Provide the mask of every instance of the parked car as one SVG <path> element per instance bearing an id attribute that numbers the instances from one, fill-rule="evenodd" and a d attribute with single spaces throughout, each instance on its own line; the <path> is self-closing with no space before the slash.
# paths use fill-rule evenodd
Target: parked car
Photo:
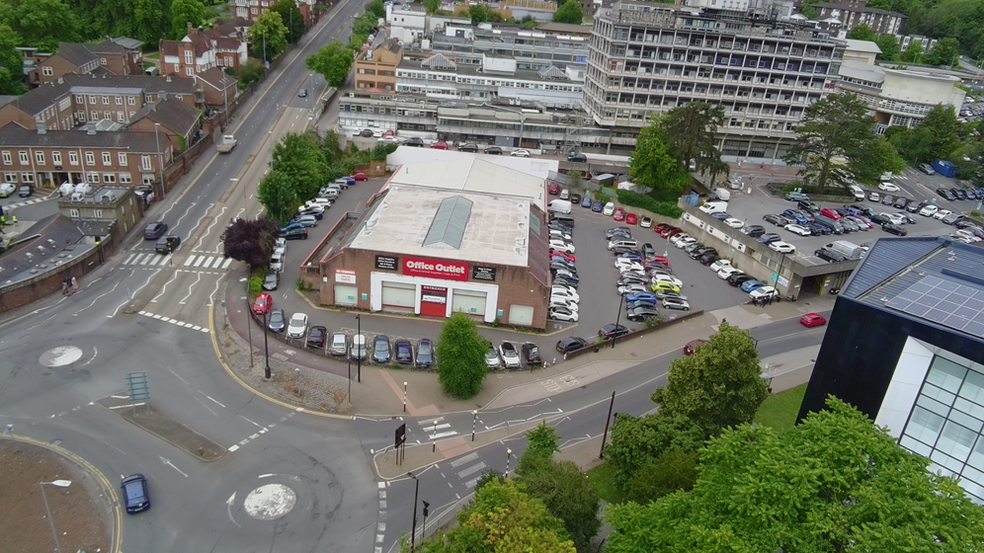
<path id="1" fill-rule="evenodd" d="M 778 292 L 773 286 L 760 286 L 749 292 L 749 297 L 754 301 L 758 301 L 764 299 L 774 299 L 780 297 Z"/>
<path id="2" fill-rule="evenodd" d="M 346 334 L 341 332 L 332 333 L 329 349 L 329 353 L 334 356 L 345 356 L 348 352 L 348 338 Z"/>
<path id="3" fill-rule="evenodd" d="M 609 324 L 605 324 L 598 332 L 599 337 L 606 339 L 613 339 L 627 334 L 631 331 L 623 325 Z"/>
<path id="4" fill-rule="evenodd" d="M 279 286 L 280 280 L 280 273 L 276 271 L 270 271 L 264 278 L 262 286 L 263 290 L 272 291 L 276 290 Z"/>
<path id="5" fill-rule="evenodd" d="M 268 321 L 268 329 L 277 333 L 283 332 L 286 327 L 286 317 L 283 309 L 279 308 L 270 309 Z"/>
<path id="6" fill-rule="evenodd" d="M 935 175 L 936 173 L 935 169 L 930 164 L 926 163 L 921 163 L 918 167 L 920 171 L 921 171 L 928 175 Z"/>
<path id="7" fill-rule="evenodd" d="M 487 369 L 496 369 L 502 366 L 501 360 L 498 353 L 494 347 L 489 342 L 487 351 L 485 355 L 485 360 Z"/>
<path id="8" fill-rule="evenodd" d="M 33 192 L 33 187 L 30 185 L 23 185 L 18 188 L 18 197 L 25 198 L 31 196 Z"/>
<path id="9" fill-rule="evenodd" d="M 587 341 L 579 337 L 568 337 L 558 341 L 556 345 L 556 350 L 561 353 L 568 353 L 587 346 Z"/>
<path id="10" fill-rule="evenodd" d="M 256 298 L 253 303 L 252 310 L 255 315 L 263 315 L 267 313 L 272 306 L 272 299 L 271 295 L 265 292 L 261 292 Z"/>
<path id="11" fill-rule="evenodd" d="M 808 236 L 812 235 L 812 231 L 808 228 L 805 227 L 798 224 L 789 224 L 784 227 L 784 229 L 798 235 L 803 236 Z"/>
<path id="12" fill-rule="evenodd" d="M 765 228 L 760 225 L 750 225 L 742 228 L 741 231 L 744 234 L 752 238 L 756 238 L 764 234 L 765 234 Z"/>
<path id="13" fill-rule="evenodd" d="M 491 146 L 493 147 L 486 148 L 484 151 L 485 154 L 492 155 L 500 155 L 504 152 L 503 151 L 500 147 L 496 146 Z"/>
<path id="14" fill-rule="evenodd" d="M 293 314 L 290 319 L 287 329 L 287 338 L 303 338 L 307 331 L 308 317 L 306 314 L 298 312 Z"/>
<path id="15" fill-rule="evenodd" d="M 603 204 L 599 201 L 595 201 L 591 206 L 592 213 L 593 212 L 602 212 L 603 208 Z"/>
<path id="16" fill-rule="evenodd" d="M 554 305 L 548 308 L 548 319 L 564 322 L 577 322 L 579 317 L 577 312 L 565 307 L 558 305 Z"/>
<path id="17" fill-rule="evenodd" d="M 623 221 L 626 214 L 624 208 L 619 207 L 614 210 L 612 217 L 616 221 Z"/>
<path id="18" fill-rule="evenodd" d="M 397 363 L 403 365 L 413 365 L 413 349 L 409 340 L 403 339 L 399 339 L 394 342 L 394 358 Z"/>
<path id="19" fill-rule="evenodd" d="M 499 352 L 502 359 L 503 363 L 507 369 L 517 368 L 521 368 L 522 365 L 520 356 L 518 351 L 514 344 L 504 340 L 499 347 Z"/>
<path id="20" fill-rule="evenodd" d="M 447 150 L 448 148 L 448 144 L 444 141 L 439 141 L 432 144 L 431 143 L 431 148 L 434 149 Z"/>
<path id="21" fill-rule="evenodd" d="M 882 224 L 882 230 L 891 234 L 902 236 L 907 236 L 907 230 L 901 225 L 894 224 L 890 223 Z"/>
<path id="22" fill-rule="evenodd" d="M 357 181 L 366 181 L 368 180 L 368 176 L 363 172 L 356 172 L 348 176 Z"/>
<path id="23" fill-rule="evenodd" d="M 406 146 L 417 147 L 423 147 L 424 143 L 422 139 L 418 137 L 412 137 L 402 144 Z"/>
<path id="24" fill-rule="evenodd" d="M 791 253 L 795 252 L 795 247 L 791 244 L 781 241 L 777 241 L 769 243 L 769 248 L 777 252 L 785 254 Z"/>
<path id="25" fill-rule="evenodd" d="M 603 216 L 611 216 L 614 214 L 615 210 L 615 206 L 613 202 L 609 202 L 607 203 L 606 203 L 602 212 Z"/>
<path id="26" fill-rule="evenodd" d="M 632 213 L 627 213 L 629 214 L 626 214 L 625 220 L 628 225 L 635 225 L 638 221 L 638 217 L 636 214 Z"/>
<path id="27" fill-rule="evenodd" d="M 389 362 L 391 358 L 390 342 L 388 336 L 384 335 L 377 335 L 374 340 L 372 352 L 372 362 L 379 364 L 384 364 Z"/>
<path id="28" fill-rule="evenodd" d="M 629 320 L 635 322 L 641 322 L 660 316 L 654 305 L 649 304 L 647 305 L 642 305 L 626 309 L 626 315 Z"/>
<path id="29" fill-rule="evenodd" d="M 477 153 L 479 148 L 477 144 L 473 143 L 467 143 L 459 146 L 458 149 L 459 151 L 466 152 Z"/>
<path id="30" fill-rule="evenodd" d="M 789 219 L 782 215 L 778 214 L 767 214 L 763 216 L 763 220 L 772 224 L 776 226 L 783 227 L 789 224 L 793 224 L 796 222 Z"/>
<path id="31" fill-rule="evenodd" d="M 899 187 L 893 183 L 889 182 L 881 182 L 878 186 L 879 189 L 886 192 L 896 193 L 900 191 Z"/>
<path id="32" fill-rule="evenodd" d="M 666 297 L 661 300 L 661 305 L 667 309 L 689 311 L 689 303 L 685 300 L 680 299 L 676 298 Z"/>
<path id="33" fill-rule="evenodd" d="M 420 339 L 418 343 L 415 359 L 415 365 L 419 368 L 430 368 L 434 363 L 434 351 L 433 344 L 430 339 Z"/>
<path id="34" fill-rule="evenodd" d="M 150 501 L 147 481 L 143 474 L 134 474 L 122 479 L 121 484 L 124 505 L 127 513 L 132 514 L 140 512 L 149 509 L 150 505 Z"/>
<path id="35" fill-rule="evenodd" d="M 308 333 L 308 336 L 306 342 L 306 346 L 310 348 L 324 348 L 326 343 L 328 333 L 326 327 L 322 326 L 313 326 Z"/>
<path id="36" fill-rule="evenodd" d="M 745 292 L 750 292 L 757 288 L 767 285 L 765 283 L 755 280 L 750 280 L 741 284 L 740 289 Z"/>
<path id="37" fill-rule="evenodd" d="M 527 366 L 533 366 L 542 365 L 543 362 L 537 345 L 531 342 L 525 342 L 521 347 L 522 359 Z"/>
<path id="38" fill-rule="evenodd" d="M 516 149 L 511 152 L 509 156 L 516 157 L 520 157 L 529 158 L 531 155 L 530 151 L 525 149 Z"/>
<path id="39" fill-rule="evenodd" d="M 780 241 L 781 237 L 775 233 L 767 233 L 762 235 L 756 239 L 759 243 L 766 244 L 766 245 L 776 241 Z"/>

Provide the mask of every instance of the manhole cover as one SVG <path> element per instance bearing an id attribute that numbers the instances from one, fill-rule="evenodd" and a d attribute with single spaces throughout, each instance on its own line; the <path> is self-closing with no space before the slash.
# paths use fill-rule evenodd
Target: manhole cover
<path id="1" fill-rule="evenodd" d="M 80 359 L 84 353 L 80 348 L 73 346 L 60 346 L 47 351 L 41 355 L 39 362 L 46 367 L 59 367 L 69 365 Z"/>
<path id="2" fill-rule="evenodd" d="M 283 516 L 290 512 L 296 502 L 296 494 L 291 488 L 281 484 L 268 484 L 255 489 L 247 496 L 244 502 L 244 507 L 250 516 L 259 520 L 274 520 Z"/>

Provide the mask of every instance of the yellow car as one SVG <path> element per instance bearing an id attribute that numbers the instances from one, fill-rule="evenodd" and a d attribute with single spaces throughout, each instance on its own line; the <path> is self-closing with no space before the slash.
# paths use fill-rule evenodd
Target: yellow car
<path id="1" fill-rule="evenodd" d="M 653 292 L 664 291 L 670 291 L 678 293 L 680 292 L 680 287 L 671 283 L 667 282 L 658 282 L 650 285 Z"/>

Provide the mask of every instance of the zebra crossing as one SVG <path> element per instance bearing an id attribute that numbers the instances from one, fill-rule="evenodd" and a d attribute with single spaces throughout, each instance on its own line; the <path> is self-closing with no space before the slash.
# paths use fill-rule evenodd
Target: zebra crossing
<path id="1" fill-rule="evenodd" d="M 458 434 L 446 420 L 442 416 L 437 418 L 417 421 L 418 424 L 427 436 L 427 442 L 444 439 Z"/>
<path id="2" fill-rule="evenodd" d="M 213 270 L 227 270 L 234 260 L 231 258 L 226 258 L 220 255 L 201 255 L 191 254 L 184 261 L 182 267 L 186 269 Z M 173 255 L 160 255 L 155 252 L 144 253 L 139 252 L 132 253 L 123 261 L 123 265 L 132 266 L 141 266 L 148 267 L 165 266 L 172 262 Z"/>
<path id="3" fill-rule="evenodd" d="M 477 452 L 473 452 L 456 459 L 449 463 L 451 467 L 456 473 L 458 477 L 464 484 L 468 490 L 474 489 L 480 476 L 488 467 L 485 462 L 480 459 Z M 473 476 L 473 478 L 465 479 Z"/>

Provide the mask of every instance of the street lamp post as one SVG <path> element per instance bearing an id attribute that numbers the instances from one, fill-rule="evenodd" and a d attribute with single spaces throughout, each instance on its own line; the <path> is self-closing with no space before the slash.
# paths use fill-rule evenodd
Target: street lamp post
<path id="1" fill-rule="evenodd" d="M 368 346 L 365 339 L 361 334 L 361 320 L 359 315 L 356 315 L 357 327 L 357 335 L 358 339 L 362 341 L 362 345 L 363 349 L 367 352 Z M 362 356 L 361 352 L 357 354 L 357 381 L 361 384 L 361 366 Z"/>
<path id="2" fill-rule="evenodd" d="M 264 312 L 264 326 L 263 330 L 265 351 L 265 378 L 270 380 L 271 376 L 271 369 L 269 363 L 268 335 L 267 328 L 268 328 L 267 315 L 269 310 Z"/>
<path id="3" fill-rule="evenodd" d="M 619 300 L 618 309 L 613 338 L 612 341 L 612 349 L 615 349 L 615 344 L 619 335 L 619 330 L 620 318 L 623 302 L 624 304 L 624 300 L 620 295 Z"/>
<path id="4" fill-rule="evenodd" d="M 477 416 L 478 411 L 477 410 L 473 410 L 472 415 L 473 413 L 473 424 L 472 437 L 471 441 L 475 442 L 475 432 L 476 428 Z"/>
<path id="5" fill-rule="evenodd" d="M 250 305 L 249 292 L 249 277 L 247 272 L 247 276 L 245 280 L 246 288 L 246 297 L 248 316 L 247 320 L 248 336 L 249 343 L 248 346 L 250 357 L 250 368 L 253 369 L 253 349 L 251 337 L 251 329 L 252 325 L 251 321 L 252 317 L 252 306 Z"/>
<path id="6" fill-rule="evenodd" d="M 72 482 L 68 480 L 57 480 L 50 482 L 40 482 L 39 484 L 42 494 L 44 504 L 51 529 L 52 533 L 58 553 L 61 553 L 60 546 L 50 510 L 44 489 L 44 485 L 48 484 L 64 488 L 70 486 Z"/>
<path id="7" fill-rule="evenodd" d="M 158 157 L 158 167 L 160 174 L 160 199 L 159 201 L 163 199 L 165 194 L 164 185 L 164 170 L 162 162 L 162 155 L 159 140 L 159 123 L 155 122 L 155 139 Z"/>
<path id="8" fill-rule="evenodd" d="M 405 381 L 403 384 L 404 386 L 403 408 L 403 411 L 406 412 L 407 398 L 407 392 L 408 382 Z"/>
<path id="9" fill-rule="evenodd" d="M 415 539 L 417 515 L 417 506 L 419 490 L 419 480 L 412 472 L 408 472 L 407 475 L 415 480 L 415 487 L 414 506 L 412 526 L 411 537 L 411 553 L 415 548 Z"/>

